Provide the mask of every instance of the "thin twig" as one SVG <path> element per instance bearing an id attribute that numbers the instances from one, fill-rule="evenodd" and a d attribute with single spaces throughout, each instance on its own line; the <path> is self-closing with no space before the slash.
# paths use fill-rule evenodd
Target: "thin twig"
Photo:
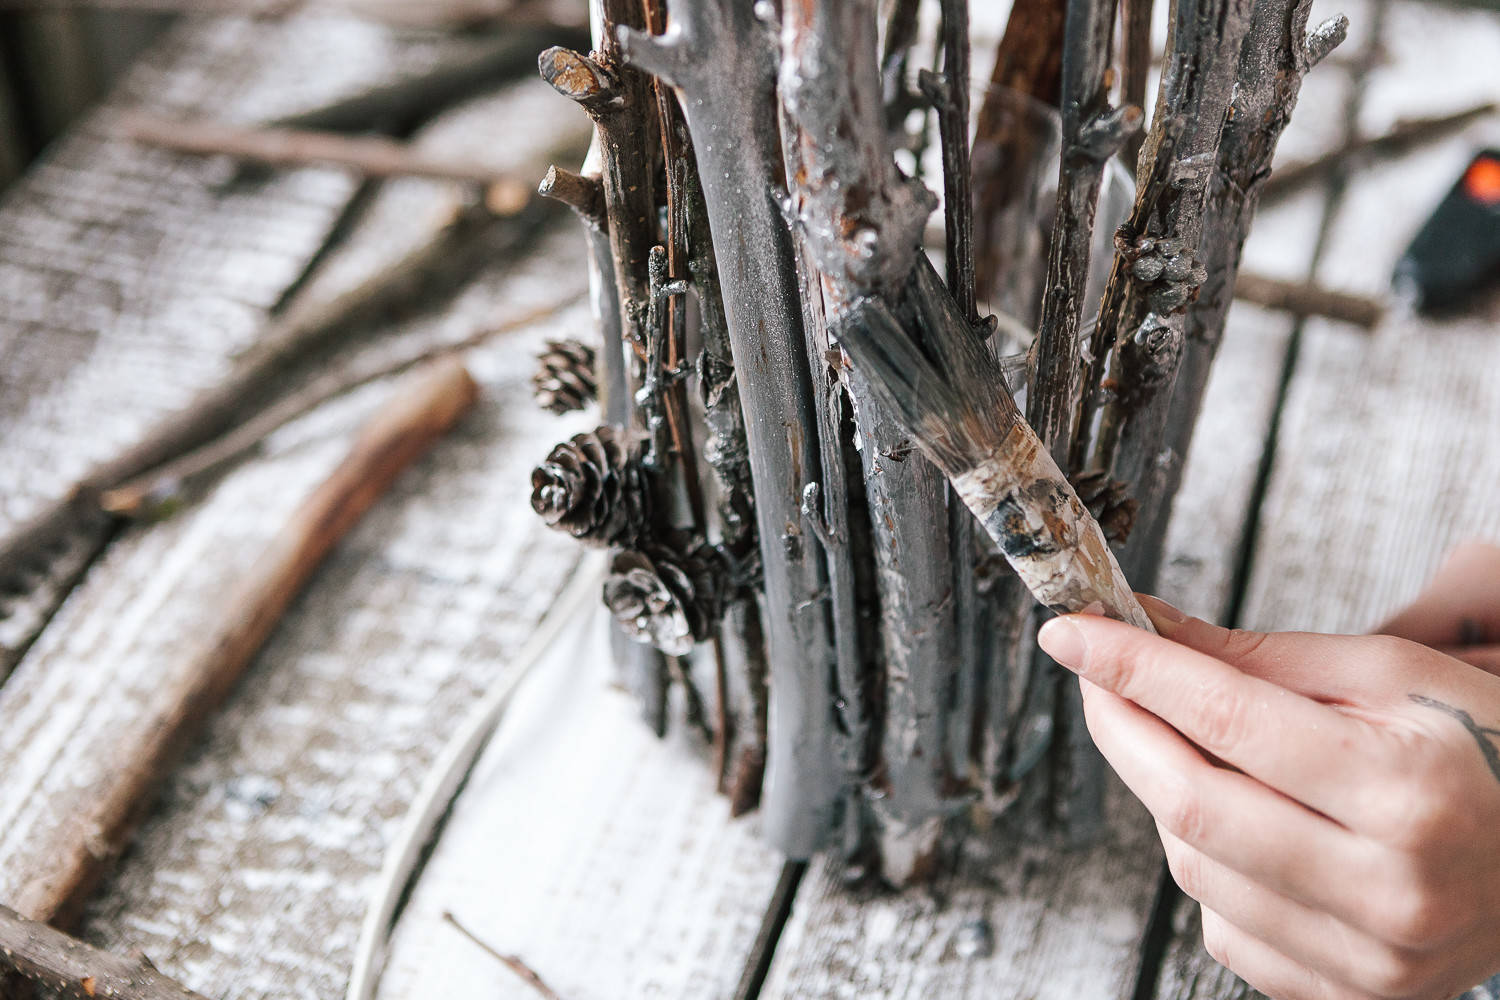
<path id="1" fill-rule="evenodd" d="M 461 923 L 451 911 L 444 910 L 443 919 L 473 943 L 506 967 L 530 986 L 540 995 L 548 1000 L 561 1000 L 560 996 L 550 987 L 544 981 L 537 972 L 518 956 L 501 952 L 483 940 Z"/>
<path id="2" fill-rule="evenodd" d="M 550 214 L 537 198 L 521 215 L 500 219 L 478 205 L 458 210 L 452 222 L 402 257 L 341 294 L 330 297 L 308 293 L 293 300 L 234 366 L 222 381 L 202 391 L 187 404 L 158 420 L 138 442 L 94 467 L 63 495 L 0 538 L 0 577 L 46 560 L 48 551 L 70 535 L 101 520 L 100 495 L 215 439 L 275 399 L 288 376 L 330 353 L 340 340 L 377 315 L 385 319 L 436 292 L 435 286 L 453 282 L 455 275 L 471 275 L 475 266 L 522 246 Z"/>
<path id="3" fill-rule="evenodd" d="M 1151 40 L 1153 0 L 1120 0 L 1122 37 L 1120 45 L 1121 85 L 1121 104 L 1144 109 L 1147 89 L 1153 54 Z M 1144 138 L 1144 131 L 1138 131 L 1128 138 L 1121 153 L 1121 161 L 1134 174 Z"/>
<path id="4" fill-rule="evenodd" d="M 1357 137 L 1340 147 L 1316 158 L 1289 163 L 1275 168 L 1260 189 L 1260 204 L 1268 204 L 1292 196 L 1338 171 L 1399 156 L 1458 132 L 1471 123 L 1494 114 L 1500 109 L 1500 102 L 1486 101 L 1455 112 L 1436 116 L 1399 120 L 1385 134 Z"/>
<path id="5" fill-rule="evenodd" d="M 1366 330 L 1377 327 L 1386 313 L 1385 303 L 1375 299 L 1328 289 L 1310 282 L 1287 281 L 1241 271 L 1234 284 L 1234 298 L 1264 307 L 1287 312 L 1297 316 L 1318 316 L 1348 323 Z"/>
<path id="6" fill-rule="evenodd" d="M 284 128 L 248 127 L 212 121 L 177 119 L 136 111 L 121 115 L 118 128 L 131 140 L 184 153 L 199 155 L 223 155 L 273 166 L 294 167 L 313 165 L 345 167 L 367 177 L 417 176 L 480 184 L 486 188 L 490 206 L 520 206 L 526 203 L 532 190 L 529 180 L 477 162 L 431 154 L 412 144 L 378 136 L 349 136 L 334 132 Z"/>
<path id="7" fill-rule="evenodd" d="M 0 904 L 0 989 L 4 988 L 7 971 L 16 973 L 25 979 L 59 990 L 65 996 L 82 1000 L 105 997 L 115 1000 L 207 1000 L 201 996 L 162 974 L 144 957 L 128 959 L 90 945 L 43 923 L 28 919 L 10 908 Z"/>
<path id="8" fill-rule="evenodd" d="M 603 553 L 586 554 L 518 652 L 455 728 L 424 777 L 382 859 L 381 868 L 371 890 L 356 943 L 345 1000 L 370 1000 L 375 991 L 390 931 L 429 847 L 435 839 L 481 753 L 488 745 L 521 685 L 538 668 L 563 634 L 576 628 L 588 608 L 597 606 L 599 590 L 605 574 L 606 558 Z"/>
<path id="9" fill-rule="evenodd" d="M 1096 210 L 1106 162 L 1141 125 L 1142 112 L 1136 105 L 1114 110 L 1109 103 L 1110 36 L 1116 8 L 1115 0 L 1077 0 L 1069 4 L 1064 45 L 1061 101 L 1063 134 L 1057 199 L 1037 343 L 1037 360 L 1029 394 L 1027 418 L 1043 444 L 1064 462 L 1071 444 L 1076 407 L 1079 361 L 1078 330 L 1082 317 Z"/>
<path id="10" fill-rule="evenodd" d="M 40 13 L 79 10 L 99 10 L 146 14 L 210 14 L 282 19 L 295 14 L 346 15 L 407 27 L 472 28 L 492 23 L 520 26 L 565 23 L 567 27 L 585 28 L 585 21 L 557 22 L 554 6 L 526 0 L 425 0 L 417 4 L 405 0 L 0 0 L 0 10 Z"/>
<path id="11" fill-rule="evenodd" d="M 106 512 L 123 517 L 153 516 L 167 512 L 183 499 L 263 444 L 269 435 L 294 419 L 333 399 L 371 382 L 391 377 L 441 355 L 456 355 L 482 345 L 492 339 L 528 327 L 580 301 L 581 294 L 527 312 L 507 322 L 454 341 L 420 345 L 394 358 L 379 358 L 322 375 L 308 385 L 257 414 L 219 438 L 143 476 L 101 494 L 100 505 Z"/>

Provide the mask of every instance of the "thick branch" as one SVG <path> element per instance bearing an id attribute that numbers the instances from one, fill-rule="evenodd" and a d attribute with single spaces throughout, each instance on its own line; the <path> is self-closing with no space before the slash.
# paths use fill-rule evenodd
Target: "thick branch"
<path id="1" fill-rule="evenodd" d="M 1043 444 L 1064 462 L 1073 437 L 1079 358 L 1078 334 L 1089 267 L 1094 219 L 1105 163 L 1140 126 L 1141 110 L 1133 105 L 1116 112 L 1108 104 L 1111 31 L 1115 13 L 1115 0 L 1079 0 L 1069 5 L 1063 59 L 1062 108 L 1063 143 L 1055 213 L 1037 346 L 1037 362 L 1029 390 L 1028 419 Z"/>
<path id="2" fill-rule="evenodd" d="M 1196 259 L 1202 223 L 1203 201 L 1234 88 L 1240 48 L 1250 24 L 1252 4 L 1247 0 L 1178 0 L 1173 9 L 1168 61 L 1161 78 L 1152 125 L 1142 152 L 1138 175 L 1139 188 L 1131 217 L 1116 236 L 1118 249 L 1083 374 L 1084 408 L 1070 464 L 1080 470 L 1090 459 L 1098 468 L 1111 468 L 1124 422 L 1170 383 L 1180 357 L 1185 307 L 1205 275 Z M 1083 441 L 1102 403 L 1105 411 L 1091 459 Z M 1109 357 L 1113 389 L 1103 392 L 1104 358 Z"/>
<path id="3" fill-rule="evenodd" d="M 207 1000 L 201 996 L 158 972 L 146 958 L 127 959 L 97 948 L 42 923 L 28 919 L 0 904 L 0 972 L 13 971 L 28 980 L 59 990 L 63 996 L 84 1000 L 105 997 L 115 1000 Z"/>
<path id="4" fill-rule="evenodd" d="M 821 558 L 801 527 L 801 486 L 814 480 L 819 441 L 803 335 L 791 239 L 777 202 L 779 139 L 774 97 L 775 42 L 747 4 L 731 0 L 703 0 L 674 10 L 674 22 L 662 36 L 622 29 L 618 37 L 626 59 L 662 76 L 678 90 L 699 161 L 746 424 L 765 583 L 769 658 L 772 672 L 769 745 L 763 815 L 768 839 L 796 858 L 819 848 L 834 824 L 840 784 L 833 756 L 832 646 L 826 602 L 826 580 Z"/>
<path id="5" fill-rule="evenodd" d="M 946 758 L 944 698 L 956 673 L 957 652 L 946 482 L 938 468 L 913 452 L 907 432 L 866 384 L 867 372 L 857 368 L 844 372 L 858 433 L 880 608 L 879 629 L 885 672 L 881 758 L 873 805 L 884 824 L 882 843 L 885 876 L 899 883 L 924 875 L 931 867 L 942 817 L 963 807 L 951 795 L 951 775 L 962 770 Z M 788 177 L 792 177 L 792 204 L 809 258 L 817 261 L 825 307 L 834 324 L 854 300 L 869 293 L 897 295 L 901 286 L 890 284 L 902 268 L 909 274 L 920 253 L 910 244 L 910 229 L 930 211 L 930 194 L 897 173 L 880 100 L 874 5 L 851 0 L 789 9 L 783 31 L 782 100 L 787 112 Z M 945 177 L 956 164 L 966 130 L 953 117 L 964 91 L 945 78 L 940 91 L 947 123 Z M 966 185 L 960 185 L 950 220 L 961 226 L 968 207 Z M 960 5 L 948 5 L 945 38 L 966 20 Z M 829 240 L 818 234 L 861 232 L 862 242 Z M 881 263 L 877 271 L 850 253 Z"/>
<path id="6" fill-rule="evenodd" d="M 1275 0 L 1256 4 L 1251 27 L 1238 62 L 1233 111 L 1225 125 L 1203 215 L 1206 280 L 1188 313 L 1184 358 L 1170 399 L 1152 416 L 1147 434 L 1140 435 L 1136 465 L 1153 470 L 1136 488 L 1142 515 L 1123 558 L 1142 588 L 1153 586 L 1171 507 L 1207 382 L 1209 369 L 1222 336 L 1244 244 L 1281 134 L 1289 121 L 1304 76 L 1318 56 L 1326 55 L 1348 27 L 1343 16 L 1328 20 L 1309 35 L 1306 29 L 1310 0 Z"/>
<path id="7" fill-rule="evenodd" d="M 447 358 L 413 376 L 358 435 L 346 459 L 302 504 L 223 604 L 224 612 L 186 663 L 166 673 L 149 710 L 119 734 L 113 768 L 98 786 L 84 789 L 65 829 L 21 889 L 14 903 L 18 911 L 36 920 L 71 920 L 95 883 L 126 844 L 156 788 L 197 731 L 228 694 L 325 555 L 385 491 L 398 475 L 462 415 L 475 398 L 476 387 L 459 361 Z"/>

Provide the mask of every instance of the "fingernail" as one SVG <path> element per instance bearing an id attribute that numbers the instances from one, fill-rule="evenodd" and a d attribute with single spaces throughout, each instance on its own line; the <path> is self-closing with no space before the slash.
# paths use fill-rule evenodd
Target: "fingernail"
<path id="1" fill-rule="evenodd" d="M 1142 606 L 1160 632 L 1165 633 L 1172 631 L 1174 627 L 1187 621 L 1189 616 L 1175 607 L 1160 599 L 1151 595 L 1142 594 L 1138 596 Z"/>
<path id="2" fill-rule="evenodd" d="M 1067 617 L 1051 619 L 1038 633 L 1038 642 L 1044 651 L 1060 664 L 1069 669 L 1077 671 L 1083 667 L 1087 651 L 1087 643 L 1082 630 Z"/>

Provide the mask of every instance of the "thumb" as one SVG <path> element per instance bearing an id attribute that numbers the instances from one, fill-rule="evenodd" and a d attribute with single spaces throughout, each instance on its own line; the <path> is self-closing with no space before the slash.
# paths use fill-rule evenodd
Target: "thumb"
<path id="1" fill-rule="evenodd" d="M 1162 636 L 1235 667 L 1242 672 L 1316 700 L 1371 706 L 1404 704 L 1413 656 L 1438 659 L 1438 654 L 1417 644 L 1387 636 L 1358 636 L 1297 632 L 1262 632 L 1225 628 L 1187 615 L 1158 598 L 1140 594 L 1143 605 Z"/>

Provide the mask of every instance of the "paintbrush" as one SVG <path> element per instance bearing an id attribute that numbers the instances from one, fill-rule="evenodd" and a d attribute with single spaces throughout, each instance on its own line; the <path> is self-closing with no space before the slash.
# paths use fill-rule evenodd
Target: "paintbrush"
<path id="1" fill-rule="evenodd" d="M 1020 412 L 1005 383 L 1003 370 L 967 323 L 925 255 L 921 254 L 895 311 L 882 297 L 858 298 L 835 319 L 829 330 L 868 379 L 875 397 L 895 415 L 926 455 L 944 472 L 958 496 L 980 522 L 1036 599 L 1056 613 L 1098 613 L 1153 631 L 1150 621 L 1129 587 L 1099 525 Z"/>

